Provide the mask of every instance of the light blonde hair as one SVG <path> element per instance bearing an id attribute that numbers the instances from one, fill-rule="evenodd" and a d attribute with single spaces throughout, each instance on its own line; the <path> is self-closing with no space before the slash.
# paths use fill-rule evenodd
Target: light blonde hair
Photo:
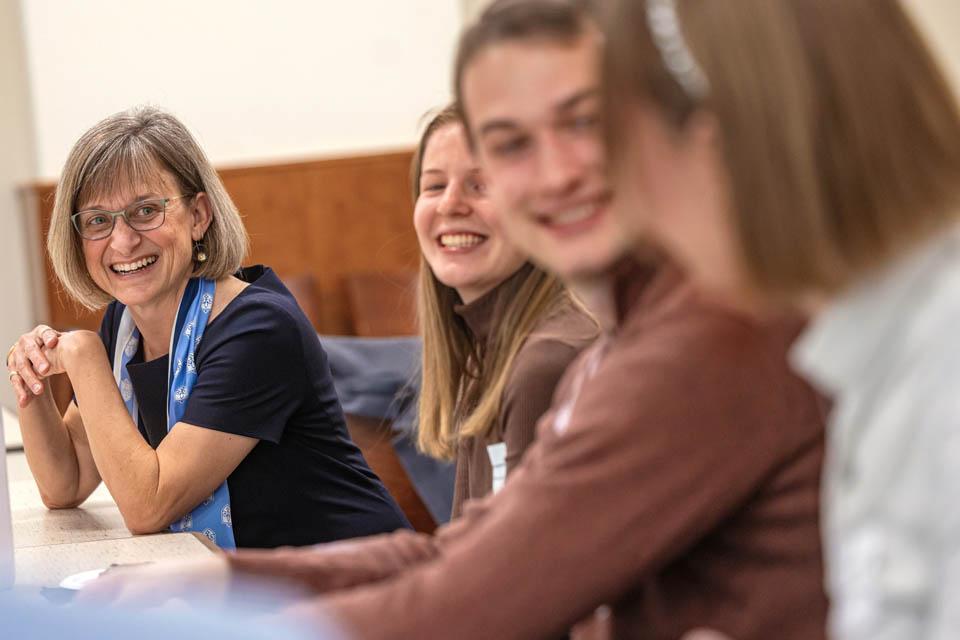
<path id="1" fill-rule="evenodd" d="M 440 283 L 421 254 L 418 291 L 418 321 L 422 342 L 421 380 L 417 442 L 420 449 L 431 456 L 443 459 L 454 458 L 460 441 L 469 438 L 487 438 L 497 424 L 503 395 L 516 356 L 530 334 L 542 320 L 572 300 L 557 278 L 532 265 L 528 266 L 515 295 L 494 312 L 498 314 L 491 323 L 493 337 L 482 344 L 477 341 L 463 319 L 453 309 L 461 301 L 455 289 Z M 455 105 L 450 105 L 437 113 L 426 126 L 414 157 L 411 172 L 414 200 L 418 199 L 423 158 L 431 136 L 444 127 L 463 124 Z"/>
<path id="2" fill-rule="evenodd" d="M 955 221 L 960 210 L 960 121 L 954 96 L 916 29 L 897 0 L 741 0 L 722 2 L 676 1 L 682 37 L 710 86 L 705 96 L 692 96 L 668 69 L 648 22 L 647 3 L 641 0 L 612 0 L 607 6 L 604 64 L 607 143 L 614 163 L 620 162 L 623 126 L 629 126 L 629 105 L 650 103 L 679 131 L 698 109 L 710 113 L 718 122 L 724 159 L 731 187 L 733 222 L 744 265 L 758 292 L 791 301 L 811 293 L 833 294 Z"/>
<path id="3" fill-rule="evenodd" d="M 97 286 L 86 269 L 81 241 L 70 220 L 78 204 L 142 184 L 154 184 L 160 181 L 160 170 L 167 171 L 173 176 L 182 195 L 193 196 L 204 192 L 210 204 L 211 222 L 202 240 L 208 257 L 205 262 L 195 264 L 194 275 L 216 280 L 236 272 L 248 251 L 249 239 L 238 211 L 209 160 L 185 126 L 173 116 L 154 107 L 141 106 L 109 116 L 87 131 L 71 149 L 58 183 L 47 240 L 47 250 L 57 277 L 72 297 L 87 309 L 98 309 L 113 299 Z"/>

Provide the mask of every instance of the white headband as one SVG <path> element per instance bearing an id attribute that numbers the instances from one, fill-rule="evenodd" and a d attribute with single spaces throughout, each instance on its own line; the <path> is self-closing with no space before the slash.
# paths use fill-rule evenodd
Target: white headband
<path id="1" fill-rule="evenodd" d="M 684 38 L 681 28 L 675 0 L 646 0 L 648 25 L 655 45 L 659 51 L 665 66 L 676 81 L 691 98 L 697 101 L 703 100 L 709 94 L 709 83 L 701 68 L 696 61 Z"/>

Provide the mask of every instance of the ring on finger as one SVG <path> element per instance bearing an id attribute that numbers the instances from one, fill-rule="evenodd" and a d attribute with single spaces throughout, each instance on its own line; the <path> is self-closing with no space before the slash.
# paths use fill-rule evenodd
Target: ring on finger
<path id="1" fill-rule="evenodd" d="M 18 372 L 16 371 L 12 371 L 8 373 L 8 378 L 12 380 L 14 376 L 19 376 Z"/>

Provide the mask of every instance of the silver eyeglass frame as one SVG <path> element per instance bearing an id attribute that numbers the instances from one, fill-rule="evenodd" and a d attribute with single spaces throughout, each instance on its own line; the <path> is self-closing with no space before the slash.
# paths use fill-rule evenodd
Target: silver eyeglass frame
<path id="1" fill-rule="evenodd" d="M 136 231 L 148 231 L 161 227 L 165 221 L 167 204 L 180 199 L 192 197 L 196 194 L 182 194 L 178 196 L 167 198 L 149 198 L 136 201 L 122 210 L 112 211 L 97 209 L 86 209 L 70 215 L 71 222 L 75 230 L 81 238 L 94 241 L 109 238 L 116 226 L 117 217 L 122 217 L 130 228 Z M 153 227 L 138 229 L 130 224 L 130 212 L 147 202 L 157 202 L 162 203 L 162 209 L 158 224 Z M 109 231 L 105 235 L 94 237 L 86 237 L 80 228 L 79 219 L 81 215 L 95 213 L 110 216 L 111 224 Z"/>

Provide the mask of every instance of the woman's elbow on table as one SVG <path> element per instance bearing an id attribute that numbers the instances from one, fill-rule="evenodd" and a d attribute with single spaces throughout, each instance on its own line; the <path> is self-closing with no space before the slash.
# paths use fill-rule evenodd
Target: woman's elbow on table
<path id="1" fill-rule="evenodd" d="M 141 535 L 166 531 L 170 525 L 185 514 L 177 512 L 171 508 L 156 504 L 144 504 L 131 505 L 118 505 L 120 511 L 126 527 L 132 534 Z"/>
<path id="2" fill-rule="evenodd" d="M 172 517 L 169 521 L 163 520 L 155 515 L 143 513 L 134 513 L 130 514 L 124 513 L 121 509 L 121 514 L 123 518 L 125 526 L 133 535 L 142 535 L 156 533 L 166 530 L 171 522 L 176 519 Z"/>
<path id="3" fill-rule="evenodd" d="M 85 498 L 81 498 L 74 496 L 70 497 L 60 496 L 53 496 L 41 491 L 40 494 L 41 500 L 45 507 L 50 510 L 55 510 L 70 509 L 78 507 L 83 502 Z"/>

